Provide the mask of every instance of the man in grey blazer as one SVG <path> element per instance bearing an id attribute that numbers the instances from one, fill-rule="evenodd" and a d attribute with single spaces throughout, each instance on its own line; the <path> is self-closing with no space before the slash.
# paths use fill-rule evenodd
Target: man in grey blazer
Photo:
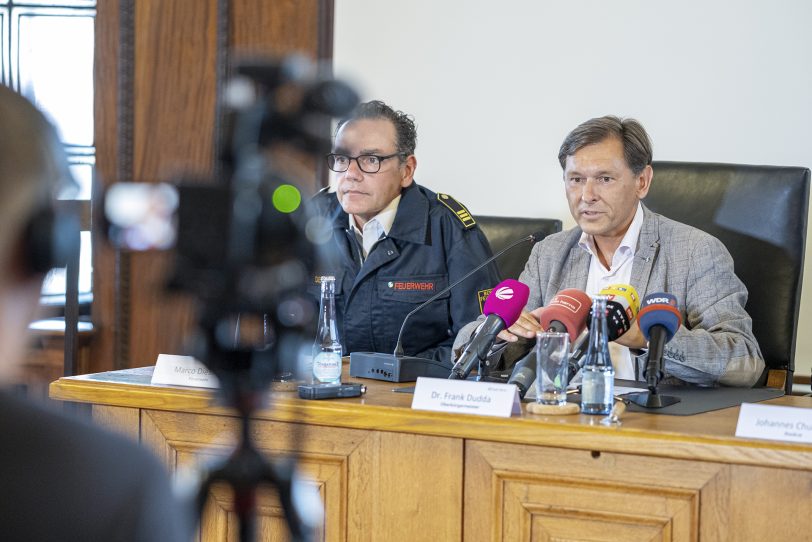
<path id="1" fill-rule="evenodd" d="M 559 154 L 570 211 L 579 226 L 546 238 L 535 246 L 519 279 L 530 287 L 531 294 L 525 310 L 515 324 L 501 333 L 491 356 L 490 363 L 511 362 L 523 353 L 539 328 L 538 310 L 563 288 L 578 288 L 593 296 L 608 284 L 631 284 L 641 297 L 654 292 L 666 292 L 676 296 L 682 316 L 682 325 L 665 349 L 665 370 L 667 381 L 706 385 L 753 386 L 763 373 L 764 362 L 752 331 L 751 319 L 744 309 L 747 298 L 746 288 L 734 273 L 732 258 L 720 240 L 702 231 L 651 212 L 640 201 L 646 196 L 654 175 L 650 140 L 643 127 L 635 120 L 608 116 L 589 120 L 575 128 L 562 143 Z M 610 347 L 618 378 L 639 378 L 645 363 L 647 342 L 636 324 Z M 475 322 L 463 327 L 455 342 L 455 350 L 464 346 L 476 328 Z"/>

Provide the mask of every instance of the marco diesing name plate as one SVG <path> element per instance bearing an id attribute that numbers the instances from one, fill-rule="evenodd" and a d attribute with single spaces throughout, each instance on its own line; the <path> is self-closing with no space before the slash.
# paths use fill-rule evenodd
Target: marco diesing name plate
<path id="1" fill-rule="evenodd" d="M 151 380 L 151 384 L 174 385 L 192 387 L 219 388 L 219 382 L 213 373 L 201 362 L 190 356 L 159 354 Z"/>

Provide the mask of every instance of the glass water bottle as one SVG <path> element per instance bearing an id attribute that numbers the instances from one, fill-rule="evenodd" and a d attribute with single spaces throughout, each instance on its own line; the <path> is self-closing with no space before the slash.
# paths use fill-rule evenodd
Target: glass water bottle
<path id="1" fill-rule="evenodd" d="M 321 276 L 320 280 L 321 288 L 320 313 L 316 337 L 313 347 L 313 373 L 314 383 L 330 383 L 339 384 L 341 380 L 342 364 L 342 348 L 339 336 L 335 307 L 335 276 Z"/>
<path id="2" fill-rule="evenodd" d="M 609 414 L 613 408 L 614 385 L 614 377 L 615 373 L 608 347 L 608 336 L 606 316 L 606 296 L 598 295 L 593 299 L 591 322 L 589 336 L 589 343 L 582 375 L 581 411 L 585 414 Z"/>

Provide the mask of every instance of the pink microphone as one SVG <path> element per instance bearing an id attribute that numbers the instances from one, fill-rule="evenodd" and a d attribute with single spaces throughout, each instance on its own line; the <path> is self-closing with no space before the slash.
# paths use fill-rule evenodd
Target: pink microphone
<path id="1" fill-rule="evenodd" d="M 452 369 L 449 379 L 465 379 L 477 363 L 485 360 L 490 349 L 493 345 L 499 332 L 513 325 L 518 319 L 529 298 L 529 286 L 510 278 L 499 283 L 491 292 L 485 302 L 483 313 L 486 317 L 485 322 L 481 325 L 474 338 L 470 341 Z"/>

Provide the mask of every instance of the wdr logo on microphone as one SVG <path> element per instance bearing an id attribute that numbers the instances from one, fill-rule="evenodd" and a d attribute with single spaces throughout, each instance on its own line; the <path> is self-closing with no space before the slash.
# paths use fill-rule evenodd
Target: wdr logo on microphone
<path id="1" fill-rule="evenodd" d="M 498 288 L 494 294 L 497 299 L 502 300 L 511 300 L 514 296 L 514 290 L 508 286 Z"/>
<path id="2" fill-rule="evenodd" d="M 667 304 L 673 306 L 677 306 L 676 299 L 669 297 L 651 297 L 653 298 L 648 298 L 643 301 L 647 306 L 651 305 L 660 304 Z"/>

